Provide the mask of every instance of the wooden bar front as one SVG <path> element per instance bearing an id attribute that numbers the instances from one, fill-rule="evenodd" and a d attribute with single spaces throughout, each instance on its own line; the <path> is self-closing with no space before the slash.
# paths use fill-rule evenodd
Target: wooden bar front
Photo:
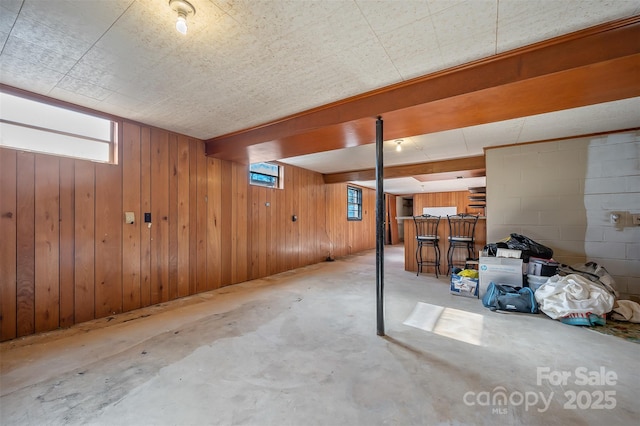
<path id="1" fill-rule="evenodd" d="M 413 221 L 412 217 L 397 217 L 405 220 L 404 229 L 404 244 L 405 270 L 410 271 L 417 272 L 416 251 L 417 246 L 415 225 Z M 438 229 L 438 234 L 440 238 L 439 245 L 441 254 L 440 265 L 440 274 L 445 275 L 447 272 L 447 259 L 449 228 L 447 218 L 443 217 L 440 221 Z M 486 243 L 486 219 L 482 216 L 477 223 L 475 231 L 475 248 L 474 253 L 476 254 L 483 249 Z M 460 249 L 456 249 L 453 256 L 454 262 L 458 264 L 463 263 L 467 259 L 467 254 L 466 250 Z M 430 261 L 436 260 L 433 247 L 423 247 L 423 259 Z M 434 274 L 436 269 L 431 265 L 423 265 L 422 272 Z"/>

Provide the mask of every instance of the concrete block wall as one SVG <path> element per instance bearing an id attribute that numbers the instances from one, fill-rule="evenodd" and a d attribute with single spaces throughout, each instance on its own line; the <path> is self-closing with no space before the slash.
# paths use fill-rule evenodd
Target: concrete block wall
<path id="1" fill-rule="evenodd" d="M 640 301 L 640 226 L 633 226 L 631 214 L 640 214 L 640 131 L 629 131 L 604 135 L 488 149 L 486 153 L 487 185 L 487 242 L 494 242 L 509 236 L 513 232 L 520 233 L 552 248 L 555 259 L 563 263 L 572 264 L 594 261 L 606 267 L 616 280 L 616 286 L 622 297 Z M 611 213 L 620 216 L 617 225 L 611 222 Z"/>

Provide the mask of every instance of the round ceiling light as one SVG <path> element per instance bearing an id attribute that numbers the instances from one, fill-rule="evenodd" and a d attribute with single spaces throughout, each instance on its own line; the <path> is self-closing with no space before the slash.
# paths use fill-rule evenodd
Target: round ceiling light
<path id="1" fill-rule="evenodd" d="M 177 13 L 176 30 L 182 34 L 186 36 L 188 27 L 187 24 L 187 17 L 190 15 L 195 15 L 195 9 L 192 4 L 185 0 L 169 0 L 169 6 Z"/>

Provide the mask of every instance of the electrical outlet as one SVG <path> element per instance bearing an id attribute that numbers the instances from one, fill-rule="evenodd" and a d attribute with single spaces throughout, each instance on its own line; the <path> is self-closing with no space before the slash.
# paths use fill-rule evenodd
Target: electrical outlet
<path id="1" fill-rule="evenodd" d="M 640 226 L 640 214 L 632 214 L 631 216 L 632 220 L 632 224 L 636 226 Z"/>

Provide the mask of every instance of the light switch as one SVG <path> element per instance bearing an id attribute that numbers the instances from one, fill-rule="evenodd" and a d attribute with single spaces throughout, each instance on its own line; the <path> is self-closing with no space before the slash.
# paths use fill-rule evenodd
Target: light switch
<path id="1" fill-rule="evenodd" d="M 135 216 L 134 212 L 125 212 L 125 223 L 128 224 L 133 224 L 135 221 Z"/>

